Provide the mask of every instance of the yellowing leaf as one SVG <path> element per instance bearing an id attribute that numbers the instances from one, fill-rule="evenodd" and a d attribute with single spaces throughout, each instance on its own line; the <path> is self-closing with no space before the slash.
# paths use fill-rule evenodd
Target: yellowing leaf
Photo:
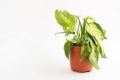
<path id="1" fill-rule="evenodd" d="M 71 14 L 66 11 L 62 11 L 56 10 L 55 13 L 55 17 L 57 21 L 63 28 L 63 29 L 66 33 L 73 32 L 74 32 L 76 23 L 76 17 L 75 16 Z"/>
<path id="2" fill-rule="evenodd" d="M 87 31 L 92 35 L 101 40 L 101 41 L 106 38 L 105 36 L 105 32 L 103 30 L 100 26 L 100 25 L 94 22 L 91 23 L 90 22 L 88 28 L 87 26 Z"/>

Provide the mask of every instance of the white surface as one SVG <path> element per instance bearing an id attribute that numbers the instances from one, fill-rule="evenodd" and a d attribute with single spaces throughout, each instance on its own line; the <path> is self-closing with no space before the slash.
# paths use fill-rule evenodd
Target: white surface
<path id="1" fill-rule="evenodd" d="M 120 79 L 119 75 L 120 69 L 120 50 L 120 41 L 120 35 L 119 37 L 120 31 L 120 25 L 119 21 L 120 17 L 120 4 L 119 6 L 120 1 L 118 0 L 0 0 L 0 80 L 118 80 Z M 97 71 L 93 69 L 93 71 L 89 73 L 83 73 L 85 74 L 73 72 L 70 70 L 69 61 L 65 58 L 63 50 L 63 45 L 65 40 L 63 35 L 59 35 L 55 36 L 54 33 L 61 31 L 62 31 L 61 27 L 56 22 L 54 17 L 54 13 L 55 9 L 67 10 L 72 13 L 82 15 L 84 16 L 87 15 L 93 16 L 97 21 L 101 23 L 101 24 L 107 31 L 107 38 L 108 38 L 104 43 L 106 50 L 105 50 L 108 57 L 108 60 L 106 60 L 100 59 L 99 65 L 101 70 Z"/>

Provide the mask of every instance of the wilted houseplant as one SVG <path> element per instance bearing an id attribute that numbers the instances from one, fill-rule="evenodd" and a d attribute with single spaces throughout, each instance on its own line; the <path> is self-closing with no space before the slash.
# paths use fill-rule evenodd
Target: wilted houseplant
<path id="1" fill-rule="evenodd" d="M 57 21 L 57 22 L 62 26 L 63 30 L 64 31 L 59 33 L 64 33 L 65 35 L 66 41 L 64 45 L 64 48 L 65 56 L 69 59 L 70 56 L 71 65 L 71 69 L 74 70 L 81 72 L 91 71 L 91 65 L 95 67 L 97 69 L 99 69 L 98 64 L 99 56 L 100 54 L 102 58 L 106 58 L 106 55 L 105 55 L 102 43 L 103 40 L 106 39 L 105 33 L 107 32 L 91 17 L 89 16 L 83 18 L 76 15 L 70 14 L 70 13 L 66 11 L 56 10 L 55 13 L 55 17 Z M 88 65 L 89 66 L 85 67 L 84 63 L 87 63 Z M 74 49 L 76 47 L 80 50 L 74 50 Z M 77 55 L 74 55 L 77 53 L 72 53 L 75 52 L 78 51 L 77 54 Z M 71 57 L 73 56 L 78 56 L 77 58 L 75 57 Z M 81 69 L 87 69 L 85 70 L 78 70 Z M 68 36 L 71 36 L 72 34 L 72 38 Z M 90 67 L 88 70 L 87 67 Z M 77 59 L 78 58 L 80 59 Z M 79 61 L 76 61 L 77 60 Z M 84 64 L 81 64 L 82 63 Z"/>

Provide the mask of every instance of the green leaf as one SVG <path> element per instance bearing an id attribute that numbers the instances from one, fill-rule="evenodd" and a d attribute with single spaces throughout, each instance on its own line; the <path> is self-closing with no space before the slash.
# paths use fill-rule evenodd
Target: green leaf
<path id="1" fill-rule="evenodd" d="M 88 44 L 84 44 L 81 48 L 81 56 L 80 61 L 81 61 L 86 57 L 88 57 L 91 51 L 91 47 L 89 46 L 89 42 Z"/>
<path id="2" fill-rule="evenodd" d="M 101 41 L 97 39 L 96 39 L 98 43 L 98 49 L 102 58 L 107 58 L 105 54 L 103 45 Z"/>
<path id="3" fill-rule="evenodd" d="M 89 61 L 98 71 L 99 68 L 97 64 L 98 64 L 99 54 L 94 43 L 93 44 L 92 40 L 90 40 L 90 44 L 92 49 L 91 52 L 89 56 Z"/>
<path id="4" fill-rule="evenodd" d="M 86 17 L 85 20 L 88 25 L 87 26 L 87 31 L 92 35 L 101 40 L 106 39 L 105 35 L 106 31 L 103 29 L 102 28 L 98 23 L 96 23 L 94 19 L 90 17 Z"/>
<path id="5" fill-rule="evenodd" d="M 76 23 L 77 21 L 75 20 L 77 20 L 76 16 L 73 15 L 66 11 L 62 11 L 56 10 L 55 13 L 55 17 L 57 21 L 63 28 L 63 29 L 66 33 L 70 32 L 74 32 Z"/>
<path id="6" fill-rule="evenodd" d="M 94 22 L 95 23 L 91 23 L 90 22 L 89 27 L 87 30 L 90 34 L 95 36 L 97 38 L 101 40 L 106 39 L 105 35 L 102 29 L 98 24 Z"/>
<path id="7" fill-rule="evenodd" d="M 69 60 L 69 54 L 71 49 L 73 48 L 74 44 L 74 43 L 70 41 L 66 41 L 65 45 L 64 43 L 64 49 L 65 55 Z"/>
<path id="8" fill-rule="evenodd" d="M 102 44 L 102 41 L 97 38 L 94 36 L 93 36 L 87 32 L 88 35 L 92 41 L 96 46 L 97 51 L 98 49 L 98 54 L 99 52 L 102 58 L 106 58 L 106 56 L 104 52 L 104 48 Z"/>

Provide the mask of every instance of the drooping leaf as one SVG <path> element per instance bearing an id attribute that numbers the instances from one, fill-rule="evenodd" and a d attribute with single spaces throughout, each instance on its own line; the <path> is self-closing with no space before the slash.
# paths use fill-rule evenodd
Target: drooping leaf
<path id="1" fill-rule="evenodd" d="M 92 41 L 91 39 L 90 44 L 92 48 L 91 52 L 89 56 L 89 62 L 98 70 L 99 69 L 98 64 L 99 53 L 98 52 L 95 45 Z"/>
<path id="2" fill-rule="evenodd" d="M 74 32 L 76 23 L 76 17 L 68 12 L 66 11 L 62 11 L 56 10 L 55 13 L 55 17 L 57 21 L 63 28 L 63 29 L 66 33 L 70 32 Z"/>
<path id="3" fill-rule="evenodd" d="M 95 21 L 91 16 L 90 18 L 89 16 L 85 18 L 86 23 L 88 24 L 87 27 L 87 31 L 92 35 L 101 40 L 106 39 L 105 33 L 107 32 L 103 29 L 102 28 L 96 21 L 95 23 Z"/>
<path id="4" fill-rule="evenodd" d="M 100 53 L 98 49 L 98 45 L 99 47 L 97 40 L 96 42 L 96 38 L 87 32 L 87 34 L 89 37 L 90 44 L 89 47 L 91 47 L 91 51 L 88 59 L 89 59 L 89 62 L 97 69 L 99 69 L 98 65 L 99 53 Z"/>
<path id="5" fill-rule="evenodd" d="M 92 35 L 87 32 L 88 35 L 92 41 L 96 46 L 96 48 L 98 52 L 101 56 L 102 58 L 106 58 L 106 56 L 104 52 L 104 48 L 102 44 L 102 41 L 97 38 L 96 37 Z"/>
<path id="6" fill-rule="evenodd" d="M 86 57 L 88 57 L 91 51 L 91 47 L 89 46 L 89 42 L 88 44 L 84 44 L 81 48 L 81 56 L 80 61 L 81 61 Z"/>
<path id="7" fill-rule="evenodd" d="M 92 35 L 87 31 L 88 32 L 86 32 L 90 40 L 97 46 L 98 42 L 97 44 L 95 37 Z"/>
<path id="8" fill-rule="evenodd" d="M 102 58 L 107 58 L 105 54 L 103 45 L 101 41 L 97 39 L 96 39 L 98 43 L 98 49 Z"/>
<path id="9" fill-rule="evenodd" d="M 69 54 L 71 49 L 73 48 L 74 44 L 74 43 L 70 41 L 66 41 L 65 45 L 64 43 L 64 49 L 65 55 L 69 60 Z"/>
<path id="10" fill-rule="evenodd" d="M 87 29 L 88 32 L 92 35 L 101 40 L 106 39 L 105 34 L 102 29 L 98 24 L 94 22 L 95 23 L 90 23 L 88 28 Z"/>

